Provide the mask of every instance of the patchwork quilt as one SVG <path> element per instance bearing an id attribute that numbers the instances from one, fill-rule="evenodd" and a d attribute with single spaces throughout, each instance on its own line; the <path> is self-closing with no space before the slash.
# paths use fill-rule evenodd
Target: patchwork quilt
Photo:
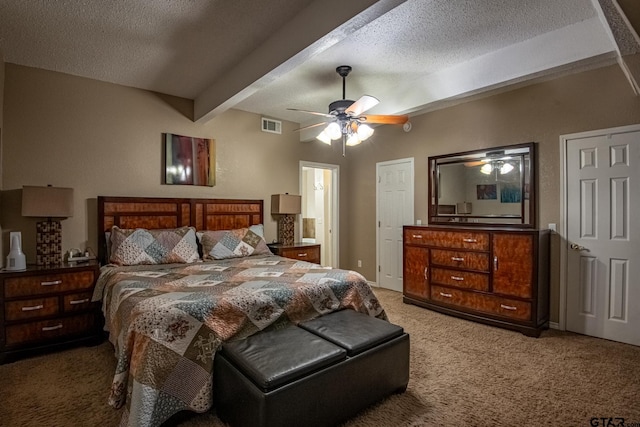
<path id="1" fill-rule="evenodd" d="M 106 265 L 102 268 L 93 299 L 101 300 L 109 338 L 115 349 L 117 366 L 108 403 L 117 409 L 124 406 L 122 426 L 158 426 L 180 410 L 203 412 L 212 407 L 213 357 L 222 342 L 243 338 L 265 329 L 281 327 L 347 308 L 386 320 L 386 314 L 363 276 L 356 272 L 322 267 L 318 265 L 271 255 L 256 255 L 247 257 L 195 263 L 127 266 Z"/>

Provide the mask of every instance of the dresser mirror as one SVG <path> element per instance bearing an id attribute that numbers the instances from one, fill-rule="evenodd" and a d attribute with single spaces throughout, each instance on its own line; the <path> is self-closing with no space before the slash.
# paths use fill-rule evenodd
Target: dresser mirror
<path id="1" fill-rule="evenodd" d="M 429 223 L 433 224 L 488 225 L 506 225 L 523 228 L 535 227 L 536 197 L 535 185 L 536 159 L 536 146 L 534 142 L 522 144 L 498 147 L 439 156 L 429 157 Z"/>

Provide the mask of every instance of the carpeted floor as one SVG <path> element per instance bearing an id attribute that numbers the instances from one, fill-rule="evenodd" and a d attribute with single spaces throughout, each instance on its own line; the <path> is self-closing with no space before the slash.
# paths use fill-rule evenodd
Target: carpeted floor
<path id="1" fill-rule="evenodd" d="M 455 318 L 403 303 L 401 294 L 381 289 L 375 289 L 392 322 L 403 326 L 411 337 L 411 374 L 407 393 L 390 397 L 347 423 L 349 427 L 413 426 L 581 426 L 604 425 L 602 418 L 624 418 L 626 425 L 640 425 L 640 348 L 575 334 L 549 330 L 537 339 L 512 332 Z M 116 426 L 121 414 L 106 404 L 115 364 L 111 345 L 107 342 L 95 347 L 82 347 L 0 365 L 0 426 Z M 214 413 L 176 416 L 167 424 L 185 426 L 223 426 Z M 599 424 L 592 424 L 591 418 L 599 418 Z"/>

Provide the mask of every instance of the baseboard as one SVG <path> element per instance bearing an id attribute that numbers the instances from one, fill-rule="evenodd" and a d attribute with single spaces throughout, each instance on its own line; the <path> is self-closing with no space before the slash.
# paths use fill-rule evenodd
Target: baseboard
<path id="1" fill-rule="evenodd" d="M 549 327 L 550 329 L 554 329 L 559 330 L 560 328 L 559 323 L 555 322 L 549 322 Z"/>

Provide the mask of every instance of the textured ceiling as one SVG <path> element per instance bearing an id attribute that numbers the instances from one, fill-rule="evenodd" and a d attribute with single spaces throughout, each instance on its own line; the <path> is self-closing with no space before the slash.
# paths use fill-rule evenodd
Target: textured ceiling
<path id="1" fill-rule="evenodd" d="M 347 98 L 356 99 L 363 94 L 375 95 L 382 102 L 369 112 L 376 114 L 415 113 L 435 108 L 439 103 L 522 82 L 613 62 L 619 52 L 597 0 L 354 0 L 346 1 L 330 0 L 190 0 L 115 0 L 109 1 L 75 0 L 44 1 L 0 0 L 0 50 L 6 62 L 60 72 L 195 99 L 195 120 L 207 120 L 230 107 L 306 124 L 317 122 L 316 117 L 286 110 L 290 107 L 325 112 L 329 103 L 342 97 L 342 85 L 334 67 L 344 64 L 354 67 L 347 81 Z"/>

